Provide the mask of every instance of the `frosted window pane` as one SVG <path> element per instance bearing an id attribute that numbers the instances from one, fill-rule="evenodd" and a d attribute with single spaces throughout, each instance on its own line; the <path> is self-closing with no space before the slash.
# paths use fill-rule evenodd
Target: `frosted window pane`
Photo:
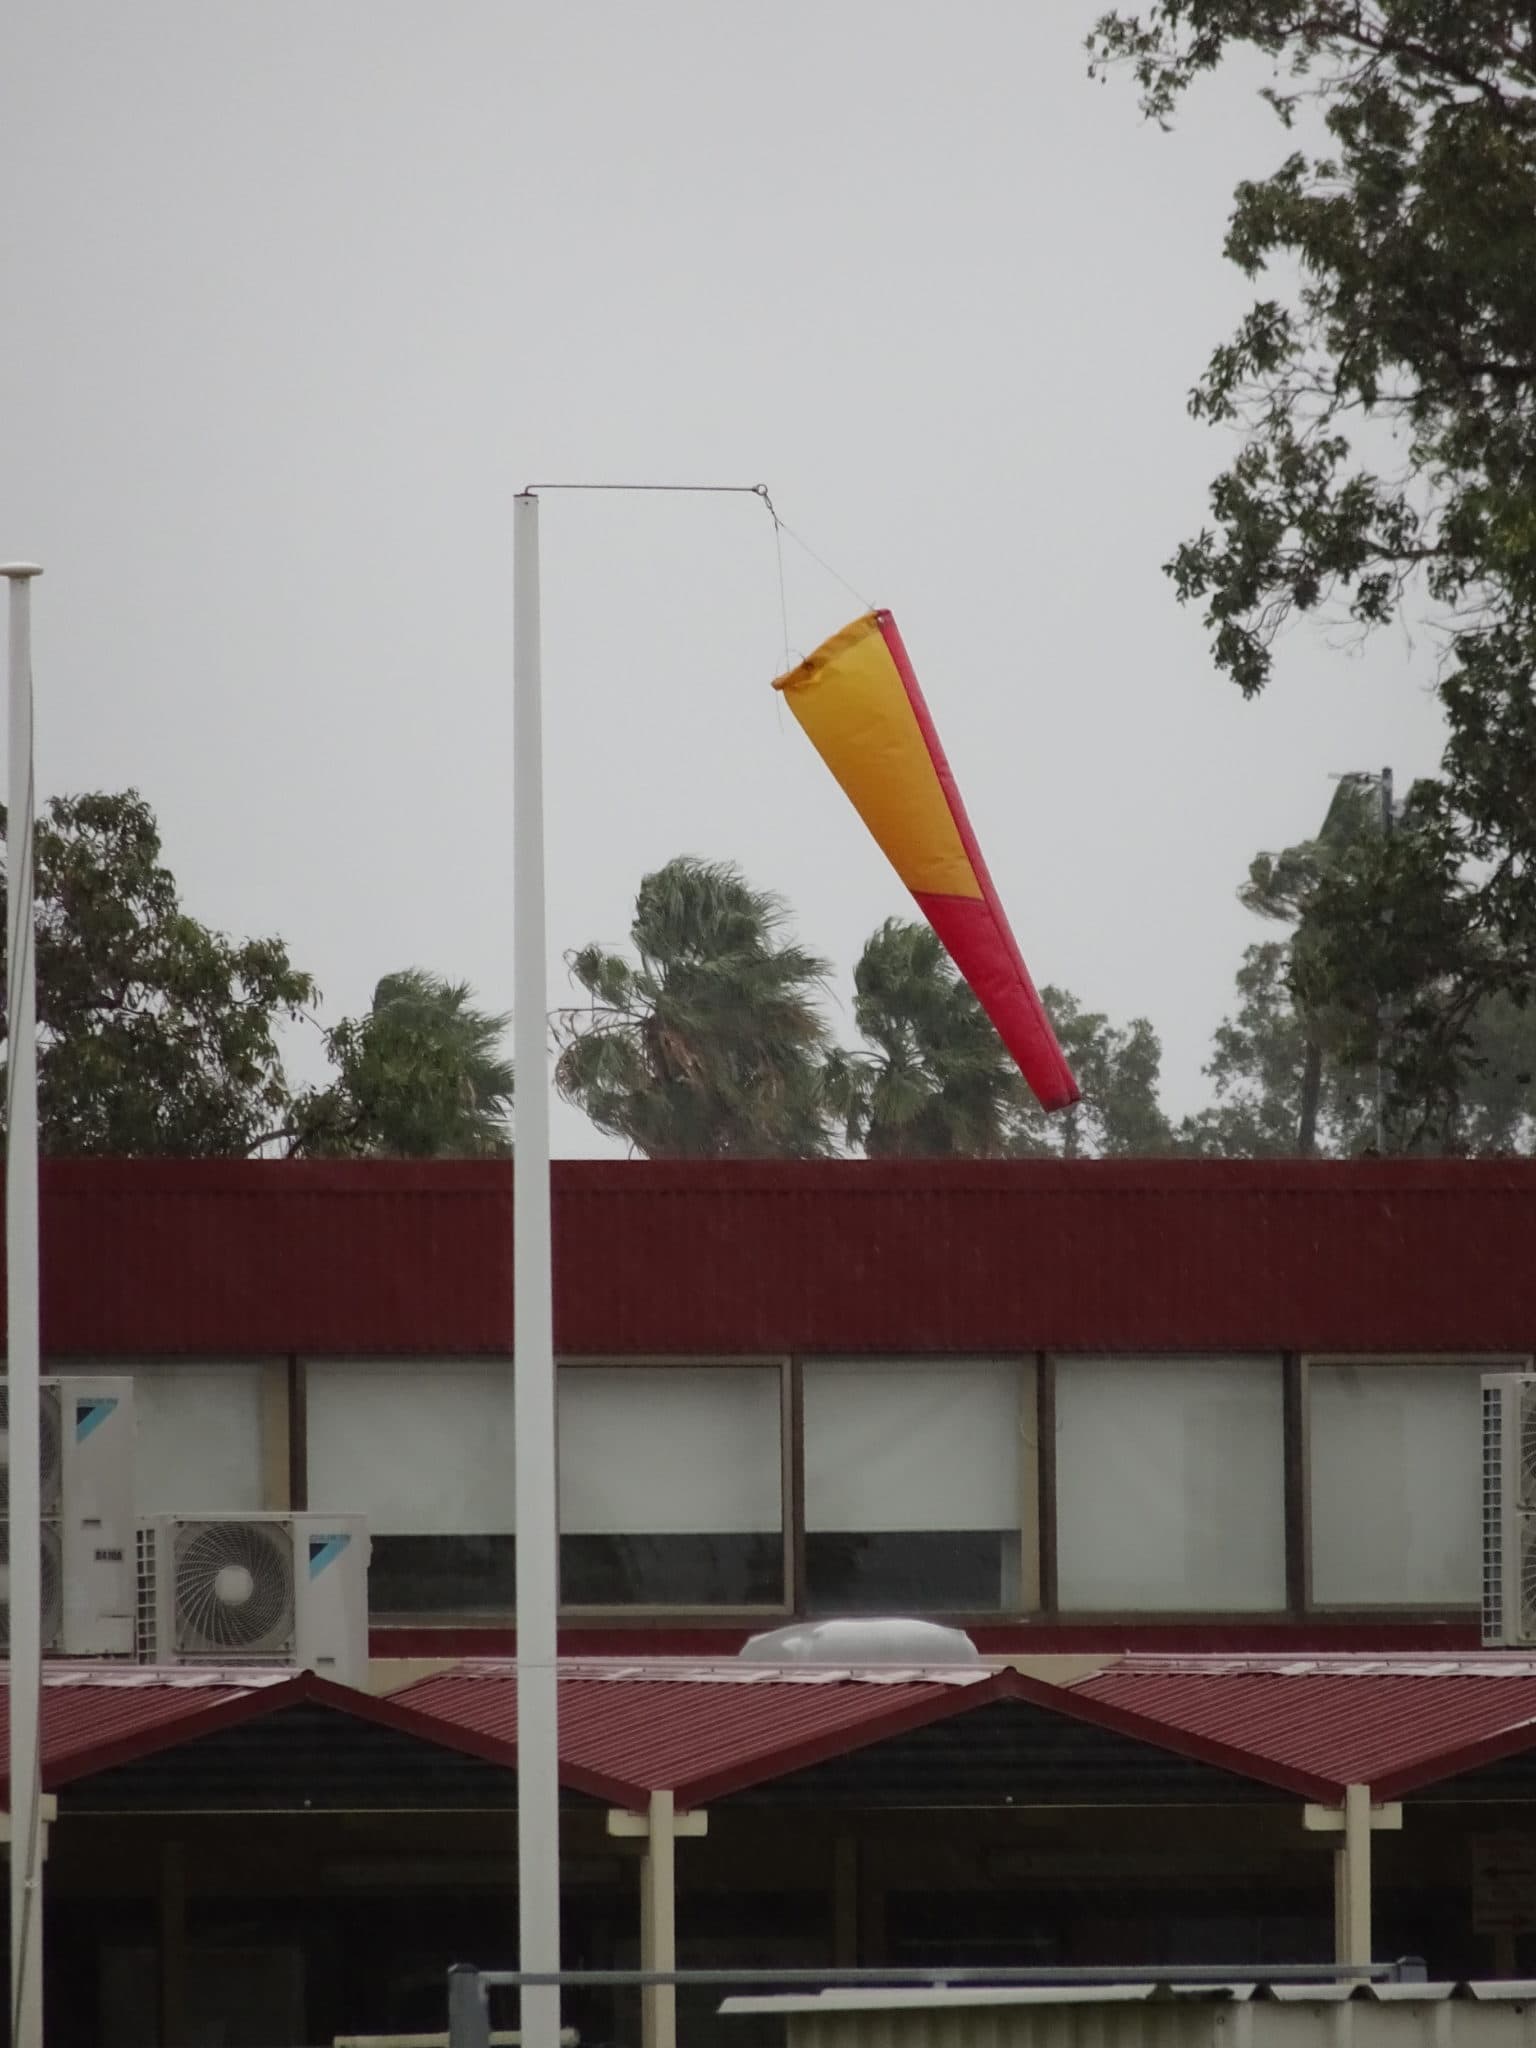
<path id="1" fill-rule="evenodd" d="M 310 1363 L 307 1373 L 308 1483 L 310 1507 L 326 1511 L 363 1513 L 377 1535 L 508 1534 L 515 1529 L 513 1393 L 511 1361 L 471 1361 Z"/>
<path id="2" fill-rule="evenodd" d="M 572 1367 L 559 1374 L 559 1465 L 561 1530 L 567 1535 L 775 1533 L 782 1529 L 781 1375 L 777 1368 Z"/>
<path id="3" fill-rule="evenodd" d="M 1480 1367 L 1331 1366 L 1308 1368 L 1312 1598 L 1320 1605 L 1406 1604 L 1476 1606 L 1480 1596 Z"/>
<path id="4" fill-rule="evenodd" d="M 860 1362 L 806 1364 L 804 1374 L 805 1492 L 807 1529 L 841 1532 L 927 1531 L 1019 1528 L 1026 1466 L 1033 1463 L 1033 1370 L 1014 1362 L 988 1361 L 945 1364 Z"/>
<path id="5" fill-rule="evenodd" d="M 1263 1611 L 1285 1605 L 1283 1384 L 1280 1360 L 1063 1359 L 1057 1363 L 1057 1487 L 1059 1600 L 1066 1610 Z"/>

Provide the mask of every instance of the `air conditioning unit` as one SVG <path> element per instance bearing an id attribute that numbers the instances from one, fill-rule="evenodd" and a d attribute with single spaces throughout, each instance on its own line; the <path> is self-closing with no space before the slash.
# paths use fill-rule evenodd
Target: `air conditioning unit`
<path id="1" fill-rule="evenodd" d="M 273 1512 L 240 1514 L 161 1515 L 140 1523 L 138 1534 L 138 1661 L 166 1665 L 288 1665 L 362 1689 L 367 1681 L 367 1573 L 370 1545 L 363 1516 Z"/>
<path id="2" fill-rule="evenodd" d="M 1505 1373 L 1483 1377 L 1482 1639 L 1485 1646 L 1536 1647 L 1536 1374 Z"/>
<path id="3" fill-rule="evenodd" d="M 43 1377 L 39 1385 L 43 1649 L 89 1657 L 131 1656 L 134 1648 L 133 1506 L 134 1486 L 134 1419 L 132 1378 L 72 1375 Z M 9 1384 L 0 1380 L 0 1647 L 9 1645 Z"/>

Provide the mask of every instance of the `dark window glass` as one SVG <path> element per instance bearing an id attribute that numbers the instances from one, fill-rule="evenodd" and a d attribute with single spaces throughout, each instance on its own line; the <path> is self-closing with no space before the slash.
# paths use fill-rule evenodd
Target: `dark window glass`
<path id="1" fill-rule="evenodd" d="M 869 1533 L 809 1532 L 806 1538 L 806 1593 L 808 1610 L 818 1613 L 917 1613 L 993 1611 L 1016 1604 L 1020 1539 L 1018 1531 L 919 1530 Z"/>
<path id="2" fill-rule="evenodd" d="M 692 1607 L 778 1605 L 784 1600 L 782 1537 L 763 1533 L 722 1534 L 564 1535 L 560 1545 L 562 1603 L 567 1605 Z"/>
<path id="3" fill-rule="evenodd" d="M 384 1535 L 372 1536 L 369 1575 L 369 1607 L 372 1614 L 485 1613 L 509 1620 L 515 1605 L 515 1538 L 509 1535 Z"/>

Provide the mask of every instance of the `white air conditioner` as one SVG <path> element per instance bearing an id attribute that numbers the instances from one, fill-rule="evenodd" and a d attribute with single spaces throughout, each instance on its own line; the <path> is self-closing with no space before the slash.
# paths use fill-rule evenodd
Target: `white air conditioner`
<path id="1" fill-rule="evenodd" d="M 367 1683 L 367 1570 L 370 1547 L 364 1516 L 269 1512 L 241 1514 L 160 1515 L 139 1524 L 137 1653 L 141 1663 L 172 1664 L 292 1666 L 362 1689 Z"/>
<path id="2" fill-rule="evenodd" d="M 43 1378 L 39 1385 L 43 1648 L 48 1651 L 94 1657 L 131 1655 L 134 1647 L 133 1505 L 134 1485 L 134 1418 L 132 1378 L 82 1375 Z M 9 1644 L 9 1385 L 0 1379 L 0 1632 L 0 1641 Z"/>
<path id="3" fill-rule="evenodd" d="M 1485 1646 L 1531 1647 L 1536 1644 L 1536 1374 L 1505 1373 L 1483 1377 L 1482 1639 Z"/>

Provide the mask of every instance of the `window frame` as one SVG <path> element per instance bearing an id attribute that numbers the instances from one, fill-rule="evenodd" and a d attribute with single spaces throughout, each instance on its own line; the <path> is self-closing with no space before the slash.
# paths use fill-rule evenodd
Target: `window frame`
<path id="1" fill-rule="evenodd" d="M 1059 1530 L 1052 1530 L 1053 1605 L 1042 1611 L 1042 1618 L 1071 1627 L 1215 1627 L 1291 1624 L 1302 1618 L 1295 1604 L 1296 1583 L 1293 1550 L 1295 1508 L 1291 1448 L 1295 1405 L 1291 1354 L 1283 1350 L 1192 1350 L 1185 1348 L 1140 1351 L 1108 1346 L 1092 1350 L 1055 1349 L 1047 1354 L 1050 1372 L 1050 1436 L 1042 1435 L 1042 1491 L 1045 1459 L 1049 1457 L 1051 1506 L 1054 1517 L 1059 1491 L 1058 1451 L 1060 1428 L 1056 1404 L 1056 1369 L 1059 1363 L 1087 1363 L 1097 1360 L 1133 1360 L 1156 1364 L 1248 1361 L 1279 1365 L 1281 1377 L 1282 1538 L 1285 1595 L 1280 1605 L 1258 1608 L 1074 1608 L 1061 1603 L 1056 1569 Z"/>
<path id="2" fill-rule="evenodd" d="M 309 1400 L 314 1369 L 364 1365 L 417 1368 L 427 1374 L 440 1367 L 475 1364 L 501 1368 L 508 1377 L 507 1395 L 510 1399 L 513 1361 L 510 1353 L 332 1352 L 310 1350 L 288 1356 L 290 1475 L 293 1510 L 309 1509 L 314 1476 L 310 1464 Z M 370 1589 L 369 1627 L 404 1630 L 503 1630 L 515 1625 L 515 1609 L 398 1609 L 375 1606 Z M 371 1542 L 380 1533 L 363 1514 Z"/>
<path id="3" fill-rule="evenodd" d="M 776 1603 L 723 1605 L 568 1603 L 561 1587 L 557 1612 L 560 1620 L 649 1627 L 659 1622 L 780 1623 L 795 1618 L 798 1598 L 797 1559 L 801 1553 L 798 1516 L 802 1504 L 800 1410 L 797 1400 L 796 1361 L 788 1354 L 712 1354 L 707 1355 L 587 1354 L 556 1359 L 556 1498 L 558 1570 L 559 1375 L 587 1369 L 710 1370 L 742 1369 L 775 1370 L 779 1376 L 781 1569 L 782 1599 Z"/>
<path id="4" fill-rule="evenodd" d="M 1303 1617 L 1329 1622 L 1355 1619 L 1464 1622 L 1479 1619 L 1481 1609 L 1476 1599 L 1462 1605 L 1424 1602 L 1407 1603 L 1327 1603 L 1316 1600 L 1313 1588 L 1314 1559 L 1311 1372 L 1314 1367 L 1363 1369 L 1386 1368 L 1462 1369 L 1479 1377 L 1488 1373 L 1532 1371 L 1532 1354 L 1481 1354 L 1467 1351 L 1355 1353 L 1330 1350 L 1298 1354 L 1297 1460 L 1301 1491 L 1296 1535 L 1300 1550 L 1297 1573 Z"/>
<path id="5" fill-rule="evenodd" d="M 932 1608 L 912 1617 L 965 1628 L 995 1626 L 1021 1620 L 1039 1620 L 1051 1611 L 1045 1605 L 1047 1582 L 1046 1508 L 1047 1504 L 1047 1414 L 1054 1425 L 1054 1375 L 1049 1370 L 1049 1354 L 1033 1349 L 1000 1348 L 991 1350 L 941 1351 L 806 1352 L 798 1359 L 800 1398 L 799 1433 L 797 1444 L 798 1481 L 795 1532 L 798 1567 L 796 1586 L 797 1616 L 811 1622 L 829 1617 L 811 1613 L 806 1600 L 805 1568 L 806 1550 L 803 1378 L 805 1366 L 963 1367 L 982 1365 L 1010 1367 L 1015 1379 L 1016 1404 L 1021 1431 L 1027 1423 L 1033 1434 L 1021 1442 L 1018 1485 L 1018 1564 L 1021 1599 L 1016 1606 L 978 1609 Z M 1054 1591 L 1055 1548 L 1053 1524 L 1048 1563 Z M 1050 1477 L 1054 1481 L 1054 1440 L 1050 1438 Z M 1033 1400 L 1023 1378 L 1026 1370 L 1033 1378 Z M 1032 1461 L 1023 1454 L 1026 1447 L 1034 1452 Z"/>

